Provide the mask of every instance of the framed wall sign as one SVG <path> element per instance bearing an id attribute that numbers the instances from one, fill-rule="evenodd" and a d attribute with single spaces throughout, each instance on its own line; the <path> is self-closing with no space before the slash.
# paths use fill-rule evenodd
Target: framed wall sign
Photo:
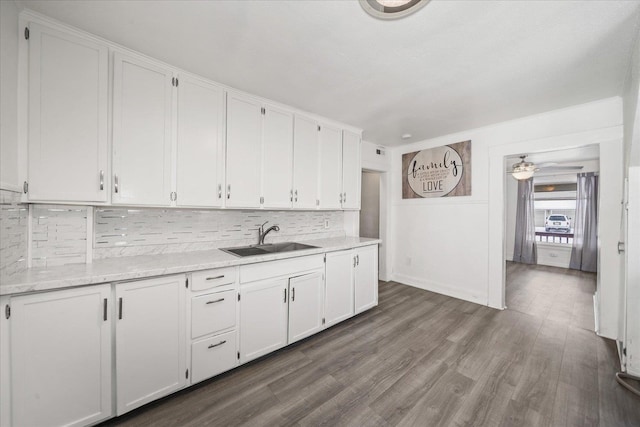
<path id="1" fill-rule="evenodd" d="M 444 197 L 471 196 L 471 141 L 464 141 L 458 143 L 427 149 L 402 155 L 402 199 Z"/>

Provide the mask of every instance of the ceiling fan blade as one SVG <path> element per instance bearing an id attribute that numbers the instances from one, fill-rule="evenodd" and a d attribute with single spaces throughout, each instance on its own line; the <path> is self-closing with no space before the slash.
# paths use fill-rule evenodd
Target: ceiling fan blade
<path id="1" fill-rule="evenodd" d="M 559 165 L 555 166 L 539 166 L 538 169 L 542 172 L 561 171 L 565 171 L 580 170 L 584 168 L 584 166 L 564 166 Z"/>

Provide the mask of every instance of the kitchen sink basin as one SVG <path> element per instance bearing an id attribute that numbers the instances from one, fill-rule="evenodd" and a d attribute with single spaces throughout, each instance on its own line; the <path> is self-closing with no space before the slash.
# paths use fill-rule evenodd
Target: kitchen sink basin
<path id="1" fill-rule="evenodd" d="M 221 250 L 236 256 L 242 257 L 258 255 L 263 255 L 272 253 L 276 253 L 296 251 L 316 248 L 318 247 L 310 245 L 294 242 L 282 242 L 282 243 L 255 245 L 239 247 L 225 248 L 221 248 Z"/>

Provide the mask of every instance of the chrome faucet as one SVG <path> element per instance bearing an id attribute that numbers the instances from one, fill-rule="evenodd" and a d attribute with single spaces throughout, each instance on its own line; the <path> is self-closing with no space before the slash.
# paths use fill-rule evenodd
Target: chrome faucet
<path id="1" fill-rule="evenodd" d="M 258 245 L 260 245 L 264 244 L 264 240 L 266 236 L 269 232 L 273 230 L 277 232 L 277 231 L 281 230 L 280 229 L 278 225 L 274 225 L 269 228 L 265 231 L 264 228 L 265 224 L 269 223 L 266 220 L 260 227 L 259 225 L 258 232 L 259 236 L 258 237 Z"/>

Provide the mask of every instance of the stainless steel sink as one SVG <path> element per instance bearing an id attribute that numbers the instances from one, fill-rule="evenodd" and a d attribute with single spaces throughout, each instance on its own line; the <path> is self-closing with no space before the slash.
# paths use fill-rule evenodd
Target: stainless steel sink
<path id="1" fill-rule="evenodd" d="M 267 244 L 238 247 L 226 248 L 221 248 L 221 250 L 236 256 L 242 257 L 268 254 L 303 250 L 316 248 L 318 247 L 310 245 L 294 242 L 281 242 L 283 243 Z"/>

